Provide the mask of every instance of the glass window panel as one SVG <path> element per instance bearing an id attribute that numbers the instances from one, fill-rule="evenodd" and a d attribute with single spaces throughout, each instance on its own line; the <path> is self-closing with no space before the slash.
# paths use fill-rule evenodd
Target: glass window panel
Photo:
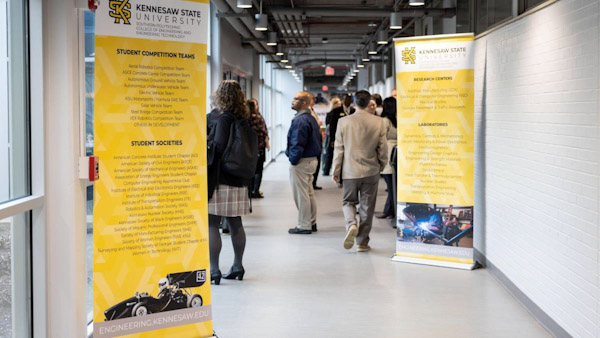
<path id="1" fill-rule="evenodd" d="M 93 144 L 94 142 L 94 81 L 95 55 L 95 13 L 90 11 L 84 11 L 84 37 L 85 59 L 80 61 L 85 63 L 85 100 L 86 122 L 86 152 L 89 157 L 94 154 Z M 86 238 L 87 262 L 87 303 L 88 321 L 91 321 L 93 313 L 92 273 L 93 269 L 92 259 L 93 255 L 93 185 L 89 185 L 86 190 L 86 222 L 87 234 Z"/>
<path id="2" fill-rule="evenodd" d="M 85 74 L 85 99 L 86 121 L 86 155 L 89 156 L 93 155 L 94 132 L 93 128 L 94 114 L 94 77 L 95 55 L 95 14 L 90 11 L 84 11 L 84 24 Z"/>
<path id="3" fill-rule="evenodd" d="M 512 10 L 513 2 L 504 0 L 476 0 L 476 33 L 480 33 L 505 20 L 512 17 Z"/>
<path id="4" fill-rule="evenodd" d="M 9 337 L 13 336 L 24 337 L 29 337 L 31 327 L 30 286 L 29 223 L 29 212 L 0 220 L 0 337 Z"/>
<path id="5" fill-rule="evenodd" d="M 525 10 L 528 10 L 544 2 L 549 1 L 547 0 L 525 0 Z"/>
<path id="6" fill-rule="evenodd" d="M 0 1 L 0 203 L 13 199 L 29 195 L 30 191 L 29 157 L 29 126 L 28 101 L 28 72 L 25 27 L 25 7 L 23 1 Z"/>

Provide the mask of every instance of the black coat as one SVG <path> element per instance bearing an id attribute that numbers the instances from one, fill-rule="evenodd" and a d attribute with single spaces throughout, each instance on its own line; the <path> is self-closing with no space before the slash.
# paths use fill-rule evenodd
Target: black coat
<path id="1" fill-rule="evenodd" d="M 230 175 L 221 168 L 221 159 L 228 145 L 232 123 L 237 119 L 233 114 L 226 112 L 221 114 L 214 110 L 207 117 L 207 129 L 209 141 L 214 147 L 214 157 L 212 163 L 208 168 L 208 186 L 209 198 L 211 197 L 214 190 L 219 184 L 223 184 L 236 187 L 249 186 L 250 180 Z M 215 114 L 211 116 L 214 112 Z"/>
<path id="2" fill-rule="evenodd" d="M 330 143 L 335 141 L 335 137 L 337 129 L 338 122 L 340 118 L 347 116 L 347 115 L 344 111 L 343 106 L 335 108 L 328 113 L 326 117 L 326 123 L 329 127 Z M 355 108 L 351 107 L 349 112 L 352 114 L 354 113 L 354 109 Z M 331 147 L 331 144 L 328 144 L 328 147 Z"/>

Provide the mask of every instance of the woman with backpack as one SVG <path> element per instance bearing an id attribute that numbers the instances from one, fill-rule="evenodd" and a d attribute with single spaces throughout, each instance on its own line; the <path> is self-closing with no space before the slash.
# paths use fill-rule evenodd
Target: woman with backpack
<path id="1" fill-rule="evenodd" d="M 232 80 L 224 80 L 219 86 L 215 94 L 215 103 L 218 109 L 222 113 L 208 135 L 209 165 L 208 171 L 209 201 L 208 205 L 209 221 L 209 240 L 211 275 L 211 279 L 216 285 L 220 284 L 221 278 L 242 280 L 245 272 L 242 264 L 242 260 L 246 242 L 246 237 L 242 222 L 241 216 L 248 214 L 250 209 L 250 201 L 247 188 L 255 169 L 258 150 L 256 135 L 249 125 L 249 110 L 239 83 Z M 219 228 L 220 221 L 226 221 L 230 229 L 234 253 L 234 260 L 233 265 L 227 274 L 222 275 L 219 268 L 219 256 L 222 246 Z M 249 158 L 254 156 L 254 162 Z"/>

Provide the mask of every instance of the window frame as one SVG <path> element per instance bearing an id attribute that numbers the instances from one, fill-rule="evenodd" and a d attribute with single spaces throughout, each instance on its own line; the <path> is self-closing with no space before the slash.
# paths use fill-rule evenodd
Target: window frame
<path id="1" fill-rule="evenodd" d="M 30 302 L 18 303 L 13 303 L 12 311 L 13 323 L 12 327 L 13 335 L 24 336 L 45 336 L 45 297 L 46 293 L 45 276 L 46 267 L 45 258 L 44 196 L 44 186 L 43 81 L 42 8 L 42 0 L 22 0 L 23 12 L 23 34 L 24 44 L 27 49 L 24 67 L 26 73 L 24 90 L 25 100 L 23 108 L 27 113 L 26 123 L 29 127 L 29 131 L 26 137 L 26 147 L 29 152 L 29 170 L 27 174 L 29 181 L 29 194 L 0 204 L 0 219 L 8 218 L 26 214 L 26 220 L 24 227 L 20 227 L 14 230 L 26 239 L 25 249 L 20 242 L 12 242 L 19 247 L 12 247 L 13 252 L 21 252 L 25 250 L 28 254 L 23 257 L 13 257 L 13 266 L 25 265 L 26 269 L 17 272 L 19 281 L 13 285 L 12 294 L 27 298 Z M 41 278 L 34 278 L 34 271 L 41 276 Z M 36 101 L 30 98 L 37 97 Z"/>
<path id="2" fill-rule="evenodd" d="M 521 19 L 557 2 L 561 0 L 547 0 L 529 9 L 525 10 L 525 4 L 526 0 L 513 0 L 513 13 L 512 17 L 510 17 L 495 24 L 491 26 L 479 33 L 475 31 L 477 17 L 476 4 L 475 0 L 470 0 L 470 8 L 471 12 L 470 14 L 471 20 L 470 24 L 472 32 L 475 32 L 475 39 L 483 37 L 503 27 L 513 23 Z"/>

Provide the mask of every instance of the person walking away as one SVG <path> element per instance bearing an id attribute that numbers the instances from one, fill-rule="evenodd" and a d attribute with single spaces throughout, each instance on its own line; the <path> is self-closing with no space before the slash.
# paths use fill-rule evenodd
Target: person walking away
<path id="1" fill-rule="evenodd" d="M 357 109 L 355 113 L 340 120 L 336 133 L 333 178 L 334 182 L 339 182 L 341 176 L 344 176 L 343 193 L 343 203 L 342 210 L 345 218 L 346 230 L 343 245 L 345 249 L 351 249 L 356 239 L 358 253 L 370 250 L 369 239 L 378 188 L 379 174 L 384 168 L 387 163 L 387 146 L 384 121 L 371 112 L 366 111 L 372 98 L 368 91 L 361 90 L 355 94 Z M 359 223 L 357 227 L 356 206 L 359 202 Z"/>
<path id="2" fill-rule="evenodd" d="M 320 144 L 322 147 L 322 136 L 320 130 L 320 129 L 323 124 L 314 110 L 315 100 L 314 94 L 310 93 L 309 93 L 311 101 L 310 104 L 311 115 L 314 117 L 319 127 Z M 321 156 L 317 156 L 317 167 L 313 175 L 313 181 L 312 185 L 314 190 L 321 190 L 322 188 L 323 187 L 317 186 L 317 183 L 319 172 L 321 165 Z"/>
<path id="3" fill-rule="evenodd" d="M 329 112 L 326 116 L 326 128 L 325 139 L 323 143 L 322 166 L 322 172 L 324 176 L 329 176 L 331 168 L 333 157 L 333 146 L 335 138 L 335 134 L 332 133 L 331 128 L 331 119 L 333 114 L 333 110 L 342 106 L 341 100 L 337 97 L 333 97 L 330 102 Z"/>
<path id="4" fill-rule="evenodd" d="M 209 216 L 209 241 L 211 280 L 218 285 L 222 277 L 226 279 L 237 279 L 242 280 L 245 272 L 242 261 L 246 243 L 246 237 L 242 222 L 241 216 L 248 214 L 250 206 L 250 200 L 246 190 L 255 167 L 256 148 L 252 154 L 241 153 L 235 142 L 230 142 L 230 138 L 237 139 L 244 135 L 242 142 L 250 144 L 252 148 L 257 146 L 256 135 L 249 125 L 248 119 L 250 115 L 242 90 L 238 82 L 231 80 L 224 80 L 219 86 L 215 95 L 215 102 L 218 110 L 222 112 L 208 138 L 208 145 L 213 148 L 214 153 L 210 163 L 208 172 L 209 192 L 208 212 Z M 219 267 L 219 257 L 222 245 L 218 227 L 222 221 L 226 221 L 230 229 L 234 253 L 234 263 L 227 274 L 221 275 Z M 230 163 L 237 160 L 247 161 L 246 167 L 238 167 L 239 170 L 233 170 Z M 244 133 L 239 135 L 238 130 Z"/>
<path id="5" fill-rule="evenodd" d="M 396 103 L 396 99 L 389 97 L 383 101 L 383 111 L 381 117 L 383 118 L 386 130 L 386 137 L 388 149 L 388 162 L 381 173 L 387 186 L 387 197 L 383 213 L 376 216 L 376 217 L 381 219 L 386 218 L 396 218 L 396 204 L 394 200 L 394 191 L 396 188 L 393 183 L 393 169 L 391 161 L 391 154 L 394 148 L 397 144 L 397 134 Z"/>
<path id="6" fill-rule="evenodd" d="M 329 124 L 330 133 L 331 137 L 328 146 L 331 150 L 331 155 L 327 156 L 327 161 L 325 165 L 327 169 L 327 173 L 328 175 L 331 167 L 332 167 L 335 141 L 337 128 L 339 119 L 354 113 L 354 107 L 352 107 L 352 97 L 350 94 L 346 94 L 343 99 L 343 104 L 331 110 L 327 115 L 326 124 Z"/>
<path id="7" fill-rule="evenodd" d="M 255 172 L 250 186 L 251 190 L 251 198 L 262 198 L 264 197 L 260 191 L 260 187 L 262 180 L 263 169 L 266 158 L 266 149 L 270 150 L 268 131 L 264 119 L 260 113 L 258 107 L 258 103 L 256 99 L 252 99 L 247 101 L 250 113 L 250 123 L 252 127 L 257 134 L 258 140 L 258 159 Z"/>
<path id="8" fill-rule="evenodd" d="M 290 179 L 294 201 L 299 213 L 296 227 L 289 229 L 289 234 L 310 234 L 317 229 L 316 219 L 317 217 L 317 210 L 316 201 L 312 184 L 314 177 L 313 175 L 317 167 L 318 157 L 321 151 L 321 137 L 318 124 L 311 114 L 310 107 L 310 94 L 302 91 L 296 94 L 292 102 L 292 109 L 297 112 L 292 121 L 287 137 L 287 147 L 285 153 L 288 157 L 290 164 Z"/>

